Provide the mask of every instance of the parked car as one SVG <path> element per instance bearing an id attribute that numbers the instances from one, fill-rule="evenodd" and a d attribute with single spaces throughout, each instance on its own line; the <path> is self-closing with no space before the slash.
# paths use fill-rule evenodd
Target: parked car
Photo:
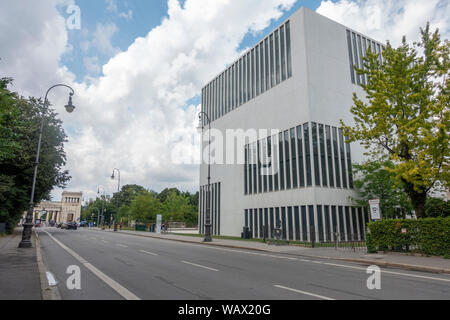
<path id="1" fill-rule="evenodd" d="M 72 230 L 77 230 L 78 226 L 79 225 L 75 222 L 68 222 L 67 225 L 67 229 Z"/>
<path id="2" fill-rule="evenodd" d="M 63 229 L 68 229 L 68 223 L 65 222 L 61 224 L 60 228 Z"/>
<path id="3" fill-rule="evenodd" d="M 56 224 L 57 229 L 58 228 L 61 228 L 63 223 L 60 223 Z"/>

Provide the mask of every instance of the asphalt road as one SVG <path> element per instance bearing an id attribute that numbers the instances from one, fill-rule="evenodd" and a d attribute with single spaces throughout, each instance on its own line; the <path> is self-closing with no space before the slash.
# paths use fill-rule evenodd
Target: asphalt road
<path id="1" fill-rule="evenodd" d="M 62 230 L 54 228 L 38 229 L 44 262 L 48 269 L 56 278 L 61 297 L 68 300 L 74 299 L 85 300 L 97 299 L 196 300 L 214 299 L 233 300 L 282 300 L 415 299 L 450 299 L 450 275 L 381 268 L 381 289 L 369 290 L 367 286 L 368 275 L 366 266 L 327 260 L 305 258 L 236 249 L 222 248 L 177 242 L 117 233 L 81 229 L 77 230 Z M 68 289 L 67 280 L 70 276 L 67 272 L 67 267 L 77 265 L 81 272 L 81 289 Z"/>

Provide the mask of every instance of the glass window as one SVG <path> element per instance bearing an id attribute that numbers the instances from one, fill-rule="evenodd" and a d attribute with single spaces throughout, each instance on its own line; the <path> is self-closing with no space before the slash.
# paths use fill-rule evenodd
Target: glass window
<path id="1" fill-rule="evenodd" d="M 269 221 L 268 212 L 268 208 L 264 208 L 264 230 L 270 230 L 269 229 Z M 267 237 L 268 237 L 270 233 L 267 231 L 266 236 Z"/>
<path id="2" fill-rule="evenodd" d="M 312 240 L 313 236 L 316 241 L 318 238 L 315 231 L 315 222 L 314 211 L 314 207 L 315 206 L 312 205 L 308 206 L 309 220 L 309 229 L 311 237 Z"/>
<path id="3" fill-rule="evenodd" d="M 264 234 L 263 235 L 264 230 L 263 227 L 264 227 L 263 223 L 264 225 L 263 218 L 263 210 L 261 207 L 259 210 L 259 230 L 260 228 L 259 232 L 260 238 L 263 238 Z"/>
<path id="4" fill-rule="evenodd" d="M 246 196 L 248 192 L 248 149 L 246 145 L 245 150 L 245 156 L 244 173 L 244 192 Z"/>
<path id="5" fill-rule="evenodd" d="M 342 171 L 342 175 L 343 187 L 346 188 L 347 188 L 347 178 L 346 169 L 345 165 L 346 165 L 345 159 L 344 142 L 343 138 L 342 129 L 339 129 L 339 137 L 340 151 L 341 161 Z"/>
<path id="6" fill-rule="evenodd" d="M 294 188 L 298 188 L 297 169 L 297 159 L 296 155 L 297 155 L 296 149 L 296 145 L 295 128 L 291 128 L 290 130 L 291 146 L 292 166 L 293 187 Z"/>
<path id="7" fill-rule="evenodd" d="M 295 240 L 299 241 L 300 239 L 301 241 L 300 234 L 300 221 L 299 206 L 295 206 L 294 209 L 294 213 L 295 231 Z"/>
<path id="8" fill-rule="evenodd" d="M 291 173 L 290 166 L 290 158 L 289 151 L 290 153 L 289 140 L 289 132 L 287 129 L 284 133 L 284 148 L 285 152 L 286 176 L 286 189 L 291 189 L 291 176 L 290 171 Z"/>
<path id="9" fill-rule="evenodd" d="M 247 66 L 246 68 L 247 62 L 247 55 L 243 55 L 245 56 L 242 59 L 243 63 L 242 61 L 242 95 L 243 93 L 242 103 L 246 103 L 247 99 Z"/>
<path id="10" fill-rule="evenodd" d="M 338 232 L 337 229 L 338 231 L 337 225 L 338 227 L 337 221 L 337 217 L 336 206 L 332 206 L 331 208 L 332 216 L 331 222 L 332 232 L 334 233 Z"/>
<path id="11" fill-rule="evenodd" d="M 261 80 L 260 85 L 260 90 L 262 94 L 265 90 L 265 78 L 264 60 L 265 62 L 264 57 L 263 42 L 261 42 L 259 46 L 260 50 L 260 76 Z"/>
<path id="12" fill-rule="evenodd" d="M 234 110 L 235 102 L 235 64 L 233 64 L 231 71 L 231 110 Z"/>
<path id="13" fill-rule="evenodd" d="M 327 154 L 328 165 L 329 183 L 331 187 L 334 187 L 334 181 L 332 157 L 332 153 L 331 136 L 331 130 L 330 126 L 325 126 L 326 134 Z"/>
<path id="14" fill-rule="evenodd" d="M 327 177 L 326 164 L 325 145 L 324 132 L 324 128 L 323 124 L 319 124 L 319 131 L 320 151 L 321 164 L 322 178 L 322 184 L 323 186 L 327 186 Z"/>
<path id="15" fill-rule="evenodd" d="M 280 160 L 276 158 L 276 154 L 280 155 L 279 154 L 279 150 L 280 146 L 279 145 L 277 136 L 273 136 L 271 140 L 272 140 L 273 144 L 273 154 L 274 160 L 273 158 L 273 163 L 275 163 L 275 161 L 279 161 Z M 275 171 L 274 176 L 274 190 L 277 191 L 279 190 L 279 184 L 280 168 L 277 168 L 279 169 Z"/>
<path id="16" fill-rule="evenodd" d="M 254 221 L 255 237 L 258 238 L 259 238 L 259 234 L 258 217 L 258 209 L 255 208 L 253 211 L 254 215 Z"/>
<path id="17" fill-rule="evenodd" d="M 339 239 L 342 241 L 343 240 L 345 240 L 345 230 L 343 212 L 343 207 L 341 206 L 338 207 L 339 225 L 339 231 L 340 235 Z"/>
<path id="18" fill-rule="evenodd" d="M 298 126 L 297 127 L 297 143 L 298 157 L 299 177 L 300 187 L 304 187 L 305 186 L 304 173 L 304 169 L 303 150 L 303 140 L 302 138 L 303 134 L 301 125 L 300 125 Z"/>
<path id="19" fill-rule="evenodd" d="M 242 103 L 242 83 L 243 85 L 242 78 L 243 78 L 242 73 L 243 68 L 242 67 L 242 59 L 240 59 L 239 62 L 239 68 L 238 66 L 239 72 L 239 80 L 238 84 L 239 96 L 239 101 L 238 105 L 240 106 Z"/>
<path id="20" fill-rule="evenodd" d="M 280 208 L 277 207 L 275 210 L 275 228 L 279 228 L 281 227 L 280 212 Z"/>
<path id="21" fill-rule="evenodd" d="M 345 207 L 345 212 L 346 228 L 347 240 L 350 240 L 351 238 L 352 231 L 351 230 L 351 222 L 350 211 L 348 206 Z"/>
<path id="22" fill-rule="evenodd" d="M 254 236 L 255 238 L 255 235 L 254 230 L 255 232 L 253 221 L 253 210 L 251 209 L 249 209 L 249 216 L 250 230 L 253 238 Z"/>
<path id="23" fill-rule="evenodd" d="M 285 189 L 284 170 L 284 166 L 283 149 L 284 151 L 283 144 L 283 132 L 279 133 L 279 158 L 280 164 L 279 168 L 280 178 L 280 190 L 284 190 Z"/>
<path id="24" fill-rule="evenodd" d="M 289 240 L 294 240 L 293 223 L 293 216 L 292 207 L 288 207 L 287 213 L 288 215 L 287 223 L 288 225 L 288 232 Z"/>
<path id="25" fill-rule="evenodd" d="M 271 238 L 274 238 L 274 230 L 275 226 L 274 221 L 274 208 L 270 208 L 269 213 L 270 211 L 270 229 L 269 233 Z"/>
<path id="26" fill-rule="evenodd" d="M 255 51 L 256 50 L 252 49 L 251 54 L 251 84 L 252 82 L 251 91 L 251 98 L 253 99 L 255 96 Z"/>
<path id="27" fill-rule="evenodd" d="M 285 36 L 284 27 L 283 25 L 280 29 L 281 47 L 281 74 L 282 80 L 283 82 L 286 78 L 286 62 L 285 43 Z"/>
<path id="28" fill-rule="evenodd" d="M 261 193 L 263 192 L 262 185 L 262 174 L 261 176 L 262 168 L 262 161 L 261 156 L 262 148 L 261 144 L 262 140 L 258 141 L 257 145 L 258 151 L 257 149 L 258 163 L 258 192 Z"/>
<path id="29" fill-rule="evenodd" d="M 274 56 L 274 49 L 273 34 L 271 34 L 269 38 L 270 40 L 270 79 L 271 86 L 272 88 L 275 84 L 275 76 L 274 67 L 275 63 Z"/>
<path id="30" fill-rule="evenodd" d="M 316 186 L 320 186 L 320 174 L 319 161 L 318 148 L 317 129 L 317 124 L 313 122 L 312 125 L 312 138 L 313 152 L 314 164 L 315 184 Z"/>
<path id="31" fill-rule="evenodd" d="M 346 148 L 347 162 L 348 174 L 349 182 L 349 186 L 352 190 L 353 188 L 353 183 L 352 168 L 351 157 L 350 144 L 348 141 L 348 137 L 345 137 L 346 143 Z"/>
<path id="32" fill-rule="evenodd" d="M 355 72 L 353 62 L 353 58 L 351 40 L 351 35 L 349 30 L 346 30 L 347 36 L 348 49 L 349 57 L 350 68 L 351 80 L 354 85 L 355 83 Z"/>
<path id="33" fill-rule="evenodd" d="M 304 137 L 305 149 L 306 170 L 306 174 L 307 186 L 312 186 L 312 182 L 311 161 L 310 145 L 309 136 L 309 124 L 306 122 L 303 126 Z"/>
<path id="34" fill-rule="evenodd" d="M 281 209 L 281 221 L 282 235 L 282 239 L 285 240 L 287 239 L 287 235 L 286 220 L 286 209 L 287 208 L 283 207 Z"/>
<path id="35" fill-rule="evenodd" d="M 273 190 L 273 182 L 274 164 L 274 159 L 272 159 L 272 137 L 268 137 L 267 140 L 267 151 L 268 159 L 270 159 L 270 174 L 268 177 L 269 188 L 269 192 L 272 192 Z"/>
<path id="36" fill-rule="evenodd" d="M 353 235 L 351 240 L 358 240 L 358 223 L 356 213 L 356 208 L 354 207 L 351 208 L 352 222 L 352 227 L 353 227 L 352 231 Z"/>
<path id="37" fill-rule="evenodd" d="M 254 159 L 253 166 L 253 172 L 254 194 L 256 194 L 259 192 L 257 188 L 258 187 L 257 182 L 258 175 L 257 174 L 258 161 L 257 148 L 256 142 L 252 144 L 253 154 L 253 161 Z"/>
<path id="38" fill-rule="evenodd" d="M 265 51 L 265 76 L 266 90 L 269 90 L 270 86 L 270 81 L 269 62 L 268 41 L 267 37 L 264 41 Z"/>
<path id="39" fill-rule="evenodd" d="M 354 66 L 358 68 L 360 67 L 358 62 L 358 58 L 356 42 L 356 37 L 355 33 L 352 32 L 353 52 L 354 50 Z M 356 81 L 359 86 L 360 84 L 360 79 L 359 75 L 356 74 Z"/>
<path id="40" fill-rule="evenodd" d="M 303 241 L 307 241 L 308 239 L 308 234 L 307 229 L 308 231 L 307 218 L 307 213 L 306 206 L 301 206 L 301 213 L 302 231 L 302 237 Z"/>
<path id="41" fill-rule="evenodd" d="M 288 78 L 292 76 L 292 69 L 291 50 L 290 31 L 290 25 L 289 21 L 285 23 L 286 27 L 286 31 L 287 57 L 287 64 L 288 74 Z"/>
<path id="42" fill-rule="evenodd" d="M 260 80 L 259 67 L 260 69 L 259 62 L 259 45 L 256 46 L 255 57 L 256 59 L 255 64 L 256 70 L 255 74 L 256 80 L 256 95 L 257 97 L 260 93 Z"/>
<path id="43" fill-rule="evenodd" d="M 334 157 L 334 164 L 336 175 L 336 185 L 339 189 L 341 187 L 340 170 L 339 161 L 339 157 L 337 139 L 337 128 L 335 127 L 333 127 L 333 137 Z"/>
<path id="44" fill-rule="evenodd" d="M 359 35 L 357 35 L 358 44 L 359 60 L 359 64 L 360 68 L 363 68 L 363 55 L 362 51 L 361 36 Z M 361 79 L 363 85 L 365 85 L 365 79 L 364 75 L 360 75 Z"/>
<path id="45" fill-rule="evenodd" d="M 248 222 L 249 224 L 248 217 L 248 209 L 245 209 L 245 227 L 247 227 L 249 226 Z"/>
<path id="46" fill-rule="evenodd" d="M 251 62 L 250 51 L 247 55 L 247 100 L 248 102 L 251 98 L 251 65 L 250 67 Z"/>
<path id="47" fill-rule="evenodd" d="M 275 58 L 276 76 L 276 84 L 279 84 L 280 82 L 280 63 L 279 44 L 279 32 L 277 29 L 275 32 Z"/>
<path id="48" fill-rule="evenodd" d="M 325 235 L 325 239 L 331 241 L 330 226 L 330 217 L 329 206 L 324 206 L 324 213 L 325 231 L 324 229 Z"/>
<path id="49" fill-rule="evenodd" d="M 267 143 L 267 139 L 262 139 L 264 140 L 261 140 L 262 164 L 264 175 L 262 175 L 263 179 L 263 182 L 264 192 L 267 192 L 268 190 L 268 174 L 267 176 L 268 170 L 268 166 Z"/>
<path id="50" fill-rule="evenodd" d="M 249 163 L 248 164 L 248 193 L 251 194 L 253 193 L 252 182 L 252 173 L 253 157 L 252 151 L 250 145 L 247 145 L 246 148 L 247 150 Z"/>
<path id="51" fill-rule="evenodd" d="M 324 239 L 323 219 L 322 211 L 322 207 L 323 206 L 319 205 L 317 207 L 317 214 L 318 232 L 318 237 L 319 241 L 323 241 Z"/>

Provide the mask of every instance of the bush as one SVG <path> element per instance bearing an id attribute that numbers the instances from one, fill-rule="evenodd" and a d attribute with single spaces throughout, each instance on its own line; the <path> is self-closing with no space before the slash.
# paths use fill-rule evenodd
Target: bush
<path id="1" fill-rule="evenodd" d="M 369 252 L 385 251 L 408 252 L 412 250 L 418 250 L 430 255 L 434 255 L 445 256 L 450 254 L 450 217 L 445 218 L 427 218 L 416 220 L 399 219 L 391 220 L 382 220 L 374 222 L 368 224 L 369 232 L 367 236 L 367 247 Z M 406 229 L 406 233 L 402 233 L 402 229 Z"/>
<path id="2" fill-rule="evenodd" d="M 425 218 L 426 217 L 450 217 L 450 202 L 448 202 L 438 198 L 428 198 L 426 202 L 424 213 Z"/>

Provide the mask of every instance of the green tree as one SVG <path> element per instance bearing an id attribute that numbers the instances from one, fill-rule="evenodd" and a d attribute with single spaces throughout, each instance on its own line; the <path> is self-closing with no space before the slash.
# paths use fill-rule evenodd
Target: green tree
<path id="1" fill-rule="evenodd" d="M 402 181 L 404 190 L 409 196 L 418 218 L 423 216 L 428 191 L 436 187 L 449 187 L 449 140 L 450 124 L 449 120 L 450 80 L 449 74 L 450 46 L 448 40 L 441 41 L 438 29 L 431 35 L 428 23 L 426 28 L 421 30 L 421 41 L 408 45 L 404 36 L 401 46 L 394 49 L 388 41 L 383 54 L 383 63 L 379 62 L 378 55 L 368 50 L 363 69 L 356 68 L 358 74 L 368 76 L 368 83 L 362 86 L 366 94 L 366 103 L 354 93 L 353 98 L 354 105 L 351 109 L 355 122 L 355 126 L 347 126 L 340 120 L 345 135 L 349 138 L 350 142 L 359 141 L 369 150 L 368 154 L 376 158 L 382 153 L 386 153 L 395 166 L 391 169 L 397 180 Z"/>
<path id="2" fill-rule="evenodd" d="M 358 192 L 358 199 L 353 199 L 359 206 L 368 207 L 368 200 L 379 198 L 381 211 L 384 218 L 404 218 L 406 214 L 410 214 L 412 209 L 410 202 L 407 197 L 400 182 L 396 180 L 395 175 L 392 171 L 394 165 L 391 160 L 381 160 L 377 161 L 368 161 L 362 164 L 353 164 L 353 170 L 355 174 L 355 179 L 354 183 L 355 187 Z"/>
<path id="3" fill-rule="evenodd" d="M 124 185 L 118 193 L 116 192 L 113 197 L 112 200 L 113 203 L 119 203 L 119 207 L 124 206 L 129 206 L 136 196 L 145 192 L 147 191 L 144 187 L 134 184 L 131 185 Z"/>
<path id="4" fill-rule="evenodd" d="M 129 212 L 132 219 L 133 219 L 137 222 L 148 223 L 155 222 L 157 214 L 162 214 L 163 208 L 162 204 L 157 197 L 153 194 L 148 192 L 144 192 L 136 197 L 132 202 L 130 208 Z"/>
<path id="5" fill-rule="evenodd" d="M 32 186 L 33 169 L 37 148 L 40 124 L 44 116 L 44 124 L 40 157 L 35 193 L 35 204 L 50 197 L 50 191 L 55 187 L 64 187 L 70 178 L 68 171 L 62 169 L 66 162 L 66 156 L 64 150 L 64 144 L 66 137 L 61 121 L 56 118 L 56 114 L 52 109 L 44 107 L 42 100 L 33 98 L 25 99 L 16 93 L 9 91 L 8 86 L 13 81 L 8 78 L 1 78 L 0 83 L 0 221 L 7 223 L 7 232 L 12 232 L 15 226 L 27 209 Z"/>
<path id="6" fill-rule="evenodd" d="M 443 199 L 429 197 L 426 202 L 425 208 L 425 212 L 424 216 L 427 217 L 450 217 L 450 203 L 447 201 L 441 200 Z"/>
<path id="7" fill-rule="evenodd" d="M 166 200 L 167 196 L 168 196 L 172 193 L 174 193 L 178 195 L 182 194 L 181 193 L 177 188 L 166 188 L 158 194 L 158 198 L 163 204 Z"/>

